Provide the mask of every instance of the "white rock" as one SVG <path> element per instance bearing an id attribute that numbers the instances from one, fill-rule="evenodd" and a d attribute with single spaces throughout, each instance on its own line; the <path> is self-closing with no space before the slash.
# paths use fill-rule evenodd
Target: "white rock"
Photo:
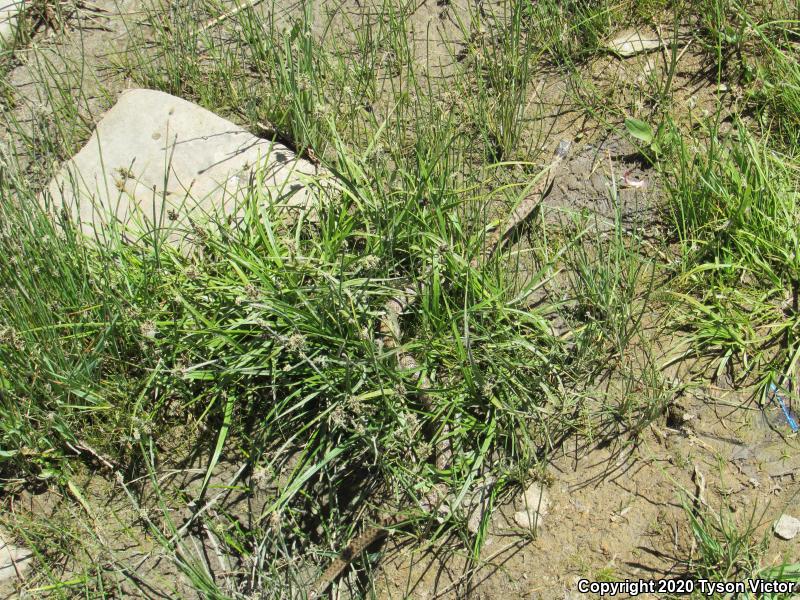
<path id="1" fill-rule="evenodd" d="M 514 513 L 514 522 L 520 527 L 524 529 L 534 529 L 542 526 L 543 520 L 543 516 L 535 511 L 530 511 L 522 510 Z"/>
<path id="2" fill-rule="evenodd" d="M 496 481 L 494 477 L 489 477 L 465 496 L 462 503 L 462 507 L 467 516 L 467 528 L 470 533 L 474 534 L 478 533 L 485 515 L 489 508 L 492 487 Z"/>
<path id="3" fill-rule="evenodd" d="M 550 501 L 546 489 L 537 482 L 535 482 L 526 489 L 520 500 L 523 509 L 514 513 L 514 520 L 518 526 L 527 529 L 531 529 L 535 527 L 541 526 L 544 516 L 548 514 Z"/>
<path id="4" fill-rule="evenodd" d="M 115 221 L 135 230 L 149 229 L 155 221 L 162 230 L 169 230 L 169 240 L 179 239 L 190 226 L 188 216 L 196 223 L 210 216 L 241 216 L 241 204 L 253 176 L 258 176 L 259 203 L 273 203 L 296 215 L 310 207 L 312 196 L 303 179 L 316 173 L 316 168 L 282 145 L 255 136 L 223 118 L 192 103 L 159 91 L 138 89 L 124 92 L 115 106 L 104 115 L 88 143 L 67 163 L 50 183 L 44 201 L 53 212 L 66 208 L 73 220 L 79 219 L 84 232 L 92 236 L 98 225 Z"/>
<path id="5" fill-rule="evenodd" d="M 31 561 L 33 554 L 30 550 L 5 543 L 1 533 L 0 534 L 0 585 L 7 584 L 12 584 L 17 578 L 20 575 L 27 569 Z"/>
<path id="6" fill-rule="evenodd" d="M 650 30 L 643 31 L 631 30 L 626 30 L 617 34 L 612 40 L 607 43 L 607 48 L 613 52 L 624 57 L 630 57 L 645 52 L 651 51 L 662 47 L 664 44 L 655 32 Z"/>
<path id="7" fill-rule="evenodd" d="M 550 500 L 546 489 L 536 481 L 527 488 L 522 497 L 523 504 L 526 510 L 538 512 L 541 516 L 548 514 Z"/>
<path id="8" fill-rule="evenodd" d="M 790 540 L 797 536 L 800 531 L 800 519 L 783 514 L 774 525 L 774 532 L 777 537 L 786 540 Z"/>
<path id="9" fill-rule="evenodd" d="M 467 527 L 468 531 L 474 535 L 478 533 L 483 519 L 483 510 L 481 505 L 476 505 L 472 510 L 469 515 L 467 522 Z"/>
<path id="10" fill-rule="evenodd" d="M 13 42 L 15 38 L 19 13 L 24 10 L 26 4 L 25 0 L 0 0 L 0 47 L 7 46 Z"/>

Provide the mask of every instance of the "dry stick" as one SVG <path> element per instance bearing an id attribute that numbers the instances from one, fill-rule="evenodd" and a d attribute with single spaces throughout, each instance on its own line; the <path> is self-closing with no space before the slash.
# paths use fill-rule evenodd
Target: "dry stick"
<path id="1" fill-rule="evenodd" d="M 226 20 L 235 16 L 246 9 L 251 8 L 263 1 L 261 0 L 248 0 L 248 1 L 235 7 L 235 8 L 219 16 L 208 21 L 198 29 L 194 31 L 192 35 L 196 36 L 203 33 L 209 29 L 225 21 Z"/>
<path id="2" fill-rule="evenodd" d="M 571 143 L 563 139 L 557 146 L 553 160 L 543 171 L 544 176 L 528 196 L 513 210 L 503 226 L 496 229 L 484 244 L 483 257 L 488 260 L 514 230 L 529 217 L 532 212 L 540 203 L 549 186 L 558 175 L 561 163 L 568 153 Z M 478 268 L 480 257 L 476 257 L 471 263 L 472 268 Z"/>
<path id="3" fill-rule="evenodd" d="M 118 464 L 111 459 L 109 459 L 100 454 L 83 441 L 79 441 L 75 446 L 66 441 L 66 445 L 77 454 L 89 454 L 103 465 L 107 469 L 111 472 L 119 471 L 122 468 Z"/>

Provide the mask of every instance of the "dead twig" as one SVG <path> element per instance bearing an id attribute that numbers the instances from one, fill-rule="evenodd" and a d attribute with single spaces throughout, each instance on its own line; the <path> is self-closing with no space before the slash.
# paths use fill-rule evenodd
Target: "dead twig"
<path id="1" fill-rule="evenodd" d="M 701 472 L 696 464 L 694 466 L 693 479 L 696 488 L 695 499 L 695 510 L 699 510 L 701 506 L 708 507 L 705 495 L 706 489 L 706 481 L 704 476 Z"/>
<path id="2" fill-rule="evenodd" d="M 501 247 L 503 243 L 516 228 L 527 219 L 540 204 L 551 188 L 553 182 L 559 173 L 559 167 L 569 151 L 571 145 L 570 141 L 562 140 L 556 148 L 552 162 L 538 175 L 539 179 L 533 190 L 527 196 L 509 215 L 502 227 L 497 228 L 485 242 L 482 255 L 486 261 Z M 472 268 L 478 268 L 480 257 L 476 257 L 471 263 Z"/>
<path id="3" fill-rule="evenodd" d="M 235 8 L 217 17 L 210 20 L 193 32 L 193 36 L 199 35 L 227 20 L 237 15 L 247 9 L 252 8 L 259 4 L 263 0 L 248 0 L 248 1 L 235 7 Z"/>
<path id="4" fill-rule="evenodd" d="M 66 441 L 66 445 L 77 454 L 88 454 L 103 465 L 107 469 L 112 472 L 120 470 L 120 466 L 116 463 L 100 454 L 85 442 L 80 441 L 73 445 Z"/>

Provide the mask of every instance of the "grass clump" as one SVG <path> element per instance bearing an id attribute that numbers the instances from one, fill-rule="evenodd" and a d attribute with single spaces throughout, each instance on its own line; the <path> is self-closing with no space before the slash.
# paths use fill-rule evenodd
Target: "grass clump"
<path id="1" fill-rule="evenodd" d="M 752 592 L 748 582 L 757 580 L 791 582 L 798 582 L 798 565 L 787 561 L 774 566 L 764 566 L 769 544 L 769 527 L 766 527 L 765 512 L 754 506 L 744 514 L 736 516 L 723 506 L 716 510 L 707 505 L 683 501 L 683 508 L 688 521 L 692 545 L 684 576 L 696 582 L 690 598 L 719 598 L 730 597 L 730 593 L 726 593 L 721 590 L 713 591 L 712 587 L 720 582 L 744 582 L 745 594 L 736 593 L 735 597 L 748 599 L 762 597 L 777 600 L 790 598 L 793 594 L 775 593 L 760 594 Z M 700 582 L 705 582 L 705 590 L 700 586 Z"/>
<path id="2" fill-rule="evenodd" d="M 721 352 L 721 369 L 734 354 L 743 362 L 744 376 L 752 369 L 759 373 L 774 360 L 784 369 L 794 361 L 795 345 L 794 340 L 793 297 L 798 275 L 796 262 L 798 218 L 791 163 L 751 136 L 743 127 L 735 133 L 736 139 L 715 148 L 692 159 L 683 151 L 680 159 L 681 177 L 692 183 L 684 187 L 680 180 L 672 190 L 675 200 L 675 217 L 684 247 L 688 253 L 684 264 L 692 265 L 682 276 L 682 280 L 702 291 L 703 299 L 691 309 L 701 311 L 706 330 L 698 333 L 706 350 Z"/>
<path id="3" fill-rule="evenodd" d="M 772 381 L 792 377 L 796 364 L 797 225 L 797 153 L 792 124 L 798 114 L 789 92 L 777 93 L 770 98 L 758 91 L 779 73 L 787 91 L 798 83 L 794 67 L 787 60 L 785 41 L 796 23 L 780 19 L 782 9 L 776 6 L 773 13 L 762 7 L 749 12 L 739 5 L 716 3 L 708 18 L 735 18 L 747 42 L 725 60 L 737 56 L 739 66 L 760 73 L 759 83 L 740 95 L 742 110 L 720 108 L 713 114 L 693 118 L 691 134 L 667 117 L 658 130 L 656 165 L 663 170 L 669 198 L 669 218 L 674 225 L 678 255 L 674 290 L 680 306 L 677 324 L 690 330 L 697 353 L 716 356 L 716 372 L 740 383 L 754 376 L 765 390 Z M 718 34 L 714 47 L 726 47 L 720 37 L 732 36 L 719 24 L 710 28 Z M 717 57 L 717 86 L 723 86 L 725 70 L 720 53 Z"/>

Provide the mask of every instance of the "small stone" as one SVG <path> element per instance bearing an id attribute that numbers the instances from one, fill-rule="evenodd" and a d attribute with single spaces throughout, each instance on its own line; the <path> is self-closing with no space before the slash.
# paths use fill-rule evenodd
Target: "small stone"
<path id="1" fill-rule="evenodd" d="M 547 492 L 539 483 L 532 483 L 525 491 L 521 499 L 523 510 L 516 511 L 513 518 L 516 524 L 522 528 L 529 529 L 540 526 L 544 515 L 548 514 L 549 504 L 549 500 Z"/>
<path id="2" fill-rule="evenodd" d="M 485 513 L 488 512 L 492 486 L 496 483 L 494 478 L 490 477 L 480 485 L 472 492 L 465 497 L 463 505 L 467 515 L 467 528 L 470 533 L 475 535 L 479 532 Z"/>
<path id="3" fill-rule="evenodd" d="M 516 524 L 523 529 L 533 529 L 541 526 L 543 519 L 542 515 L 538 514 L 534 511 L 526 511 L 524 510 L 515 512 L 513 517 Z"/>
<path id="4" fill-rule="evenodd" d="M 608 42 L 607 48 L 613 52 L 623 57 L 630 57 L 645 52 L 651 51 L 659 48 L 664 45 L 662 41 L 654 31 L 646 31 L 626 30 L 616 35 L 612 40 Z"/>
<path id="5" fill-rule="evenodd" d="M 30 550 L 12 545 L 5 542 L 0 533 L 0 585 L 7 583 L 11 583 L 27 569 L 32 558 L 33 554 Z"/>
<path id="6" fill-rule="evenodd" d="M 797 536 L 800 531 L 800 519 L 783 514 L 774 525 L 774 532 L 777 537 L 786 540 L 790 540 Z"/>
<path id="7" fill-rule="evenodd" d="M 537 482 L 530 485 L 525 492 L 522 499 L 525 509 L 529 511 L 537 512 L 541 515 L 545 515 L 548 514 L 549 504 L 549 498 L 546 490 Z"/>
<path id="8" fill-rule="evenodd" d="M 468 531 L 475 536 L 479 532 L 480 528 L 483 518 L 483 512 L 480 505 L 474 507 L 469 516 L 467 524 Z"/>

